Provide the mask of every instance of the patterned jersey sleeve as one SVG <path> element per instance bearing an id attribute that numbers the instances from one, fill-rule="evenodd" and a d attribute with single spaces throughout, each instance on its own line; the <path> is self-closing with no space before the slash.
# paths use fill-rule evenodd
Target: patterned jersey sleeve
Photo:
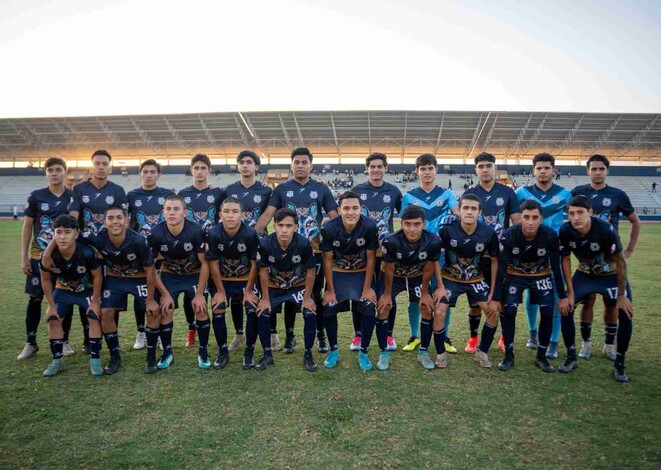
<path id="1" fill-rule="evenodd" d="M 388 263 L 396 263 L 396 258 L 395 248 L 390 242 L 389 237 L 386 237 L 382 242 L 383 262 Z"/>
<path id="2" fill-rule="evenodd" d="M 518 214 L 521 213 L 520 206 L 520 202 L 519 204 L 518 199 L 515 193 L 512 189 L 508 187 L 508 209 L 510 216 L 514 214 Z"/>
<path id="3" fill-rule="evenodd" d="M 375 224 L 372 224 L 366 234 L 366 250 L 377 250 L 379 245 L 378 234 L 378 230 Z"/>
<path id="4" fill-rule="evenodd" d="M 274 189 L 272 194 L 269 200 L 268 205 L 278 209 L 283 207 L 281 184 Z"/>
<path id="5" fill-rule="evenodd" d="M 101 249 L 100 244 L 100 240 L 98 234 L 91 232 L 84 232 L 80 234 L 81 236 L 77 239 L 79 240 L 87 245 L 99 250 Z"/>
<path id="6" fill-rule="evenodd" d="M 616 255 L 622 252 L 623 250 L 620 239 L 617 233 L 612 225 L 609 225 L 608 229 L 604 231 L 604 232 L 601 238 L 603 239 L 605 244 L 609 247 L 609 251 L 611 255 Z"/>
<path id="7" fill-rule="evenodd" d="M 323 187 L 323 195 L 322 206 L 327 215 L 332 211 L 337 211 L 338 207 L 337 203 L 330 190 L 325 184 Z"/>
<path id="8" fill-rule="evenodd" d="M 492 257 L 497 257 L 499 254 L 499 244 L 498 237 L 495 231 L 493 231 L 492 235 L 488 243 L 487 244 L 486 249 L 485 251 Z"/>
<path id="9" fill-rule="evenodd" d="M 72 190 L 72 195 L 70 203 L 68 209 L 69 212 L 80 212 L 81 206 L 81 197 L 80 193 L 77 189 L 75 185 Z"/>
<path id="10" fill-rule="evenodd" d="M 448 189 L 447 188 L 448 196 L 448 209 L 451 211 L 456 207 L 458 206 L 458 201 L 456 196 L 452 190 Z"/>
<path id="11" fill-rule="evenodd" d="M 436 262 L 440 259 L 441 249 L 442 245 L 441 240 L 438 236 L 434 236 L 429 248 L 428 252 L 427 261 Z"/>
<path id="12" fill-rule="evenodd" d="M 256 260 L 257 254 L 258 249 L 260 241 L 259 235 L 255 232 L 253 231 L 251 235 L 251 240 L 247 249 L 247 252 L 250 260 L 252 261 Z"/>
<path id="13" fill-rule="evenodd" d="M 37 216 L 37 203 L 36 198 L 32 192 L 27 199 L 27 203 L 24 210 L 24 214 L 29 217 L 34 218 Z"/>
<path id="14" fill-rule="evenodd" d="M 623 191 L 621 193 L 620 208 L 620 212 L 627 217 L 634 213 L 635 211 L 634 207 L 633 207 L 629 197 L 627 193 Z"/>
<path id="15" fill-rule="evenodd" d="M 267 238 L 262 238 L 258 247 L 256 261 L 257 259 L 257 266 L 260 268 L 268 268 L 268 257 Z"/>
<path id="16" fill-rule="evenodd" d="M 570 229 L 568 225 L 563 225 L 559 232 L 559 247 L 561 256 L 569 256 L 571 253 L 571 248 L 569 244 L 570 233 Z"/>
<path id="17" fill-rule="evenodd" d="M 326 224 L 325 224 L 321 227 L 320 232 L 321 237 L 320 242 L 320 250 L 323 252 L 332 252 L 333 250 L 331 244 L 331 238 L 328 233 L 326 226 Z"/>
<path id="18" fill-rule="evenodd" d="M 142 236 L 139 237 L 143 239 L 136 242 L 136 250 L 142 262 L 142 266 L 145 267 L 154 266 L 154 259 L 153 254 L 149 246 L 148 242 L 146 238 Z"/>
<path id="19" fill-rule="evenodd" d="M 218 237 L 214 234 L 214 230 L 207 232 L 206 239 L 206 246 L 205 259 L 209 261 L 219 261 L 219 254 L 217 244 L 218 246 Z"/>

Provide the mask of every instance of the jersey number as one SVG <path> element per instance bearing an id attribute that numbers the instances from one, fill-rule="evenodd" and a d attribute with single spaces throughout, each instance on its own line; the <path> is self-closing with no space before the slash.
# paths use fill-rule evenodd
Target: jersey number
<path id="1" fill-rule="evenodd" d="M 147 297 L 148 294 L 147 285 L 139 285 L 138 287 L 137 285 L 138 296 L 142 298 L 143 297 Z"/>
<path id="2" fill-rule="evenodd" d="M 477 293 L 483 292 L 488 289 L 488 285 L 483 281 L 481 281 L 481 282 L 473 284 L 471 284 L 473 289 Z"/>
<path id="3" fill-rule="evenodd" d="M 616 300 L 618 296 L 618 287 L 615 287 L 611 288 L 607 288 L 607 292 L 610 299 L 612 300 Z"/>
<path id="4" fill-rule="evenodd" d="M 303 291 L 298 291 L 300 292 L 293 293 L 292 296 L 294 300 L 298 303 L 301 303 L 303 300 Z"/>
<path id="5" fill-rule="evenodd" d="M 546 290 L 551 290 L 552 288 L 552 282 L 550 278 L 544 278 L 546 279 L 537 280 L 536 282 L 536 286 L 537 290 L 545 291 Z"/>

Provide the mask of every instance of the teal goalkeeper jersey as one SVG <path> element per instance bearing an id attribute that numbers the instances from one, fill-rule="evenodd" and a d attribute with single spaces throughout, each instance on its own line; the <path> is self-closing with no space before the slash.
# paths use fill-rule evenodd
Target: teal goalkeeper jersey
<path id="1" fill-rule="evenodd" d="M 403 197 L 400 214 L 409 205 L 416 205 L 422 208 L 425 212 L 425 229 L 430 232 L 437 233 L 444 217 L 452 213 L 452 209 L 458 205 L 457 198 L 451 190 L 437 186 L 430 192 L 425 192 L 422 188 L 418 187 L 406 193 Z"/>
<path id="2" fill-rule="evenodd" d="M 554 183 L 548 191 L 542 190 L 535 184 L 528 186 L 523 186 L 516 190 L 516 194 L 519 204 L 526 200 L 531 199 L 537 201 L 542 207 L 543 224 L 551 228 L 558 233 L 567 215 L 567 204 L 572 197 L 572 195 L 570 191 Z"/>

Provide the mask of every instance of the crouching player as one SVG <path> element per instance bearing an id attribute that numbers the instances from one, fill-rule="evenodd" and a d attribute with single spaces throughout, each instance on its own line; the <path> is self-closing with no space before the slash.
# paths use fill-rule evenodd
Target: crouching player
<path id="1" fill-rule="evenodd" d="M 315 301 L 311 298 L 315 279 L 315 261 L 310 243 L 307 238 L 296 232 L 298 223 L 296 211 L 287 207 L 276 210 L 274 217 L 275 233 L 261 239 L 258 251 L 257 262 L 261 292 L 261 299 L 257 307 L 257 315 L 269 315 L 286 301 L 301 306 L 304 319 L 304 365 L 306 370 L 312 372 L 318 370 L 312 354 L 317 326 Z"/>
<path id="2" fill-rule="evenodd" d="M 542 207 L 536 200 L 528 199 L 521 204 L 521 222 L 504 231 L 500 240 L 500 254 L 498 260 L 498 273 L 493 301 L 502 302 L 504 306 L 500 315 L 506 351 L 504 360 L 497 366 L 500 371 L 510 370 L 514 364 L 514 348 L 515 322 L 517 310 L 522 301 L 523 292 L 528 288 L 531 304 L 539 306 L 541 316 L 535 365 L 545 372 L 552 373 L 557 370 L 549 364 L 546 354 L 552 331 L 554 306 L 554 290 L 559 298 L 558 307 L 561 312 L 566 312 L 569 304 L 562 280 L 558 239 L 554 230 L 542 223 Z M 554 286 L 552 279 L 559 280 Z"/>
<path id="3" fill-rule="evenodd" d="M 350 309 L 349 302 L 351 301 L 353 310 L 361 314 L 361 343 L 358 361 L 361 369 L 367 371 L 373 369 L 367 353 L 375 325 L 376 315 L 376 299 L 374 277 L 376 253 L 378 246 L 378 231 L 375 223 L 370 219 L 361 215 L 362 207 L 358 194 L 348 191 L 339 196 L 339 216 L 325 223 L 321 230 L 321 250 L 323 254 L 323 266 L 326 283 L 326 290 L 323 298 L 325 322 L 330 347 L 330 351 L 324 363 L 327 368 L 334 368 L 339 360 L 338 339 L 338 324 L 337 313 Z M 387 330 L 380 328 L 379 343 L 382 353 L 387 353 Z"/>
<path id="4" fill-rule="evenodd" d="M 208 363 L 207 347 L 202 339 L 205 334 L 208 342 L 209 321 L 206 312 L 206 299 L 204 294 L 208 278 L 208 266 L 204 256 L 205 248 L 204 242 L 205 234 L 201 225 L 186 218 L 187 208 L 183 196 L 171 195 L 166 198 L 163 208 L 165 220 L 153 227 L 148 238 L 154 256 L 162 259 L 160 276 L 155 276 L 156 286 L 159 293 L 159 308 L 147 316 L 147 362 L 145 368 L 145 373 L 153 373 L 160 369 L 167 369 L 174 360 L 172 349 L 173 312 L 178 306 L 178 299 L 181 294 L 190 301 L 196 316 L 200 339 L 198 361 L 200 356 L 205 357 L 203 362 Z M 159 335 L 163 348 L 162 356 L 157 363 L 155 353 Z"/>
<path id="5" fill-rule="evenodd" d="M 56 247 L 51 256 L 54 266 L 51 270 L 41 265 L 41 278 L 44 294 L 48 303 L 47 315 L 50 343 L 53 360 L 42 374 L 46 377 L 53 376 L 65 369 L 62 357 L 64 340 L 63 319 L 68 315 L 72 315 L 74 305 L 85 308 L 89 319 L 91 352 L 90 367 L 92 375 L 98 376 L 103 375 L 100 358 L 101 338 L 101 328 L 100 324 L 101 310 L 100 298 L 103 280 L 99 262 L 93 249 L 77 241 L 79 230 L 78 221 L 72 216 L 62 214 L 54 220 L 54 240 Z M 53 274 L 57 280 L 53 288 Z"/>
<path id="6" fill-rule="evenodd" d="M 213 283 L 208 286 L 213 296 L 211 301 L 212 307 L 214 332 L 220 349 L 218 357 L 213 366 L 217 369 L 224 368 L 229 360 L 227 342 L 227 332 L 225 316 L 228 300 L 234 298 L 240 298 L 244 302 L 247 316 L 246 335 L 246 343 L 244 353 L 243 368 L 262 370 L 274 363 L 270 343 L 270 317 L 269 312 L 257 314 L 256 309 L 258 301 L 254 291 L 257 276 L 256 257 L 259 241 L 256 231 L 243 221 L 243 207 L 237 198 L 229 197 L 221 204 L 220 223 L 211 228 L 207 235 L 207 250 L 206 254 Z M 254 349 L 258 333 L 265 353 L 256 366 L 254 360 Z"/>
<path id="7" fill-rule="evenodd" d="M 592 204 L 586 196 L 575 196 L 568 202 L 568 213 L 569 221 L 562 225 L 559 236 L 563 271 L 567 284 L 569 307 L 562 317 L 562 334 L 568 353 L 567 360 L 559 370 L 563 373 L 570 373 L 578 367 L 575 346 L 575 325 L 573 315 L 574 305 L 585 301 L 593 294 L 601 295 L 606 305 L 605 315 L 608 323 L 618 321 L 617 340 L 617 354 L 614 366 L 614 378 L 619 382 L 628 382 L 629 378 L 625 371 L 625 356 L 631 339 L 633 310 L 625 260 L 620 240 L 613 226 L 604 221 L 592 216 Z M 579 262 L 576 272 L 571 277 L 571 256 L 572 252 Z"/>
<path id="8" fill-rule="evenodd" d="M 387 329 L 387 318 L 398 294 L 407 291 L 409 303 L 421 304 L 421 298 L 427 299 L 429 295 L 429 284 L 440 256 L 441 244 L 438 236 L 425 230 L 425 212 L 420 206 L 410 205 L 403 210 L 401 218 L 401 229 L 387 236 L 382 242 L 383 262 L 378 288 L 378 305 L 379 319 L 376 326 L 378 336 L 382 334 L 382 329 Z M 427 350 L 431 337 L 431 321 L 433 313 L 430 300 L 421 305 L 421 312 L 424 319 L 421 323 L 421 340 L 418 358 L 425 368 L 435 368 L 434 364 L 429 357 Z M 386 370 L 389 366 L 389 351 L 383 351 L 377 369 Z"/>

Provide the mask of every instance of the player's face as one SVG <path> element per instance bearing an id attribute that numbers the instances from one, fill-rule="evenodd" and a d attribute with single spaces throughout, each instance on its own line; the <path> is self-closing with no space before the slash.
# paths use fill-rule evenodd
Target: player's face
<path id="1" fill-rule="evenodd" d="M 79 232 L 76 229 L 59 227 L 54 230 L 54 238 L 58 249 L 63 250 L 67 250 L 74 246 L 75 242 L 78 237 Z"/>
<path id="2" fill-rule="evenodd" d="M 288 243 L 292 240 L 293 236 L 296 231 L 297 227 L 297 222 L 291 217 L 286 217 L 275 224 L 275 230 L 277 237 L 280 242 Z"/>
<path id="3" fill-rule="evenodd" d="M 527 209 L 522 212 L 521 219 L 521 223 L 522 231 L 524 235 L 530 237 L 534 237 L 537 233 L 540 226 L 542 222 L 542 215 L 538 209 L 533 209 L 531 210 Z"/>
<path id="4" fill-rule="evenodd" d="M 92 160 L 92 164 L 91 171 L 92 175 L 95 179 L 104 180 L 108 178 L 112 171 L 112 169 L 109 158 L 103 155 L 96 155 Z"/>
<path id="5" fill-rule="evenodd" d="M 355 198 L 348 198 L 343 200 L 339 208 L 340 215 L 342 219 L 344 225 L 353 226 L 358 223 L 362 210 L 361 205 L 359 199 Z"/>
<path id="6" fill-rule="evenodd" d="M 155 165 L 145 165 L 140 172 L 140 177 L 144 187 L 151 188 L 155 187 L 160 177 L 158 170 Z"/>
<path id="7" fill-rule="evenodd" d="M 242 177 L 252 177 L 256 172 L 258 167 L 255 163 L 252 158 L 248 157 L 243 157 L 238 163 L 238 170 Z"/>
<path id="8" fill-rule="evenodd" d="M 417 242 L 420 238 L 425 225 L 425 221 L 421 218 L 414 219 L 410 219 L 402 221 L 401 226 L 406 238 L 408 242 L 413 243 Z"/>
<path id="9" fill-rule="evenodd" d="M 462 200 L 460 208 L 460 218 L 462 222 L 471 225 L 476 223 L 478 217 L 481 212 L 479 203 L 475 201 L 469 200 Z"/>
<path id="10" fill-rule="evenodd" d="M 552 180 L 554 172 L 554 168 L 550 162 L 537 162 L 533 169 L 533 174 L 539 183 L 546 183 Z"/>
<path id="11" fill-rule="evenodd" d="M 605 181 L 608 174 L 608 169 L 604 163 L 599 161 L 595 161 L 590 164 L 588 171 L 588 175 L 592 183 L 597 184 L 603 184 Z"/>
<path id="12" fill-rule="evenodd" d="M 475 171 L 481 182 L 488 183 L 495 179 L 496 167 L 493 163 L 486 161 L 480 161 L 476 166 Z"/>
<path id="13" fill-rule="evenodd" d="M 230 203 L 223 204 L 221 210 L 220 214 L 220 218 L 224 225 L 227 229 L 232 230 L 236 229 L 242 221 L 243 215 L 240 205 L 234 202 Z"/>
<path id="14" fill-rule="evenodd" d="M 369 178 L 371 182 L 381 182 L 387 170 L 387 165 L 386 167 L 381 159 L 371 160 L 367 169 Z"/>
<path id="15" fill-rule="evenodd" d="M 195 182 L 202 183 L 206 182 L 208 178 L 209 172 L 209 167 L 205 163 L 201 162 L 197 162 L 191 166 L 191 174 L 193 175 Z"/>
<path id="16" fill-rule="evenodd" d="M 587 210 L 581 207 L 569 206 L 568 209 L 568 218 L 574 228 L 579 231 L 582 231 L 589 227 L 590 223 L 590 218 L 592 214 L 592 210 Z"/>
<path id="17" fill-rule="evenodd" d="M 431 164 L 421 166 L 416 169 L 416 173 L 417 173 L 421 183 L 434 183 L 437 171 L 437 167 Z"/>
<path id="18" fill-rule="evenodd" d="M 128 217 L 124 215 L 123 211 L 117 209 L 113 209 L 106 212 L 105 219 L 105 226 L 110 234 L 111 235 L 116 236 L 120 235 L 126 231 L 128 224 Z"/>
<path id="19" fill-rule="evenodd" d="M 178 200 L 166 200 L 163 211 L 164 212 L 164 216 L 168 225 L 177 225 L 182 224 L 185 218 L 186 211 L 182 202 Z"/>
<path id="20" fill-rule="evenodd" d="M 295 178 L 304 179 L 309 177 L 310 172 L 312 168 L 312 165 L 307 155 L 299 155 L 295 156 L 291 163 L 291 168 Z"/>
<path id="21" fill-rule="evenodd" d="M 58 185 L 63 183 L 66 172 L 65 168 L 61 165 L 52 165 L 46 169 L 46 179 L 50 185 Z"/>

